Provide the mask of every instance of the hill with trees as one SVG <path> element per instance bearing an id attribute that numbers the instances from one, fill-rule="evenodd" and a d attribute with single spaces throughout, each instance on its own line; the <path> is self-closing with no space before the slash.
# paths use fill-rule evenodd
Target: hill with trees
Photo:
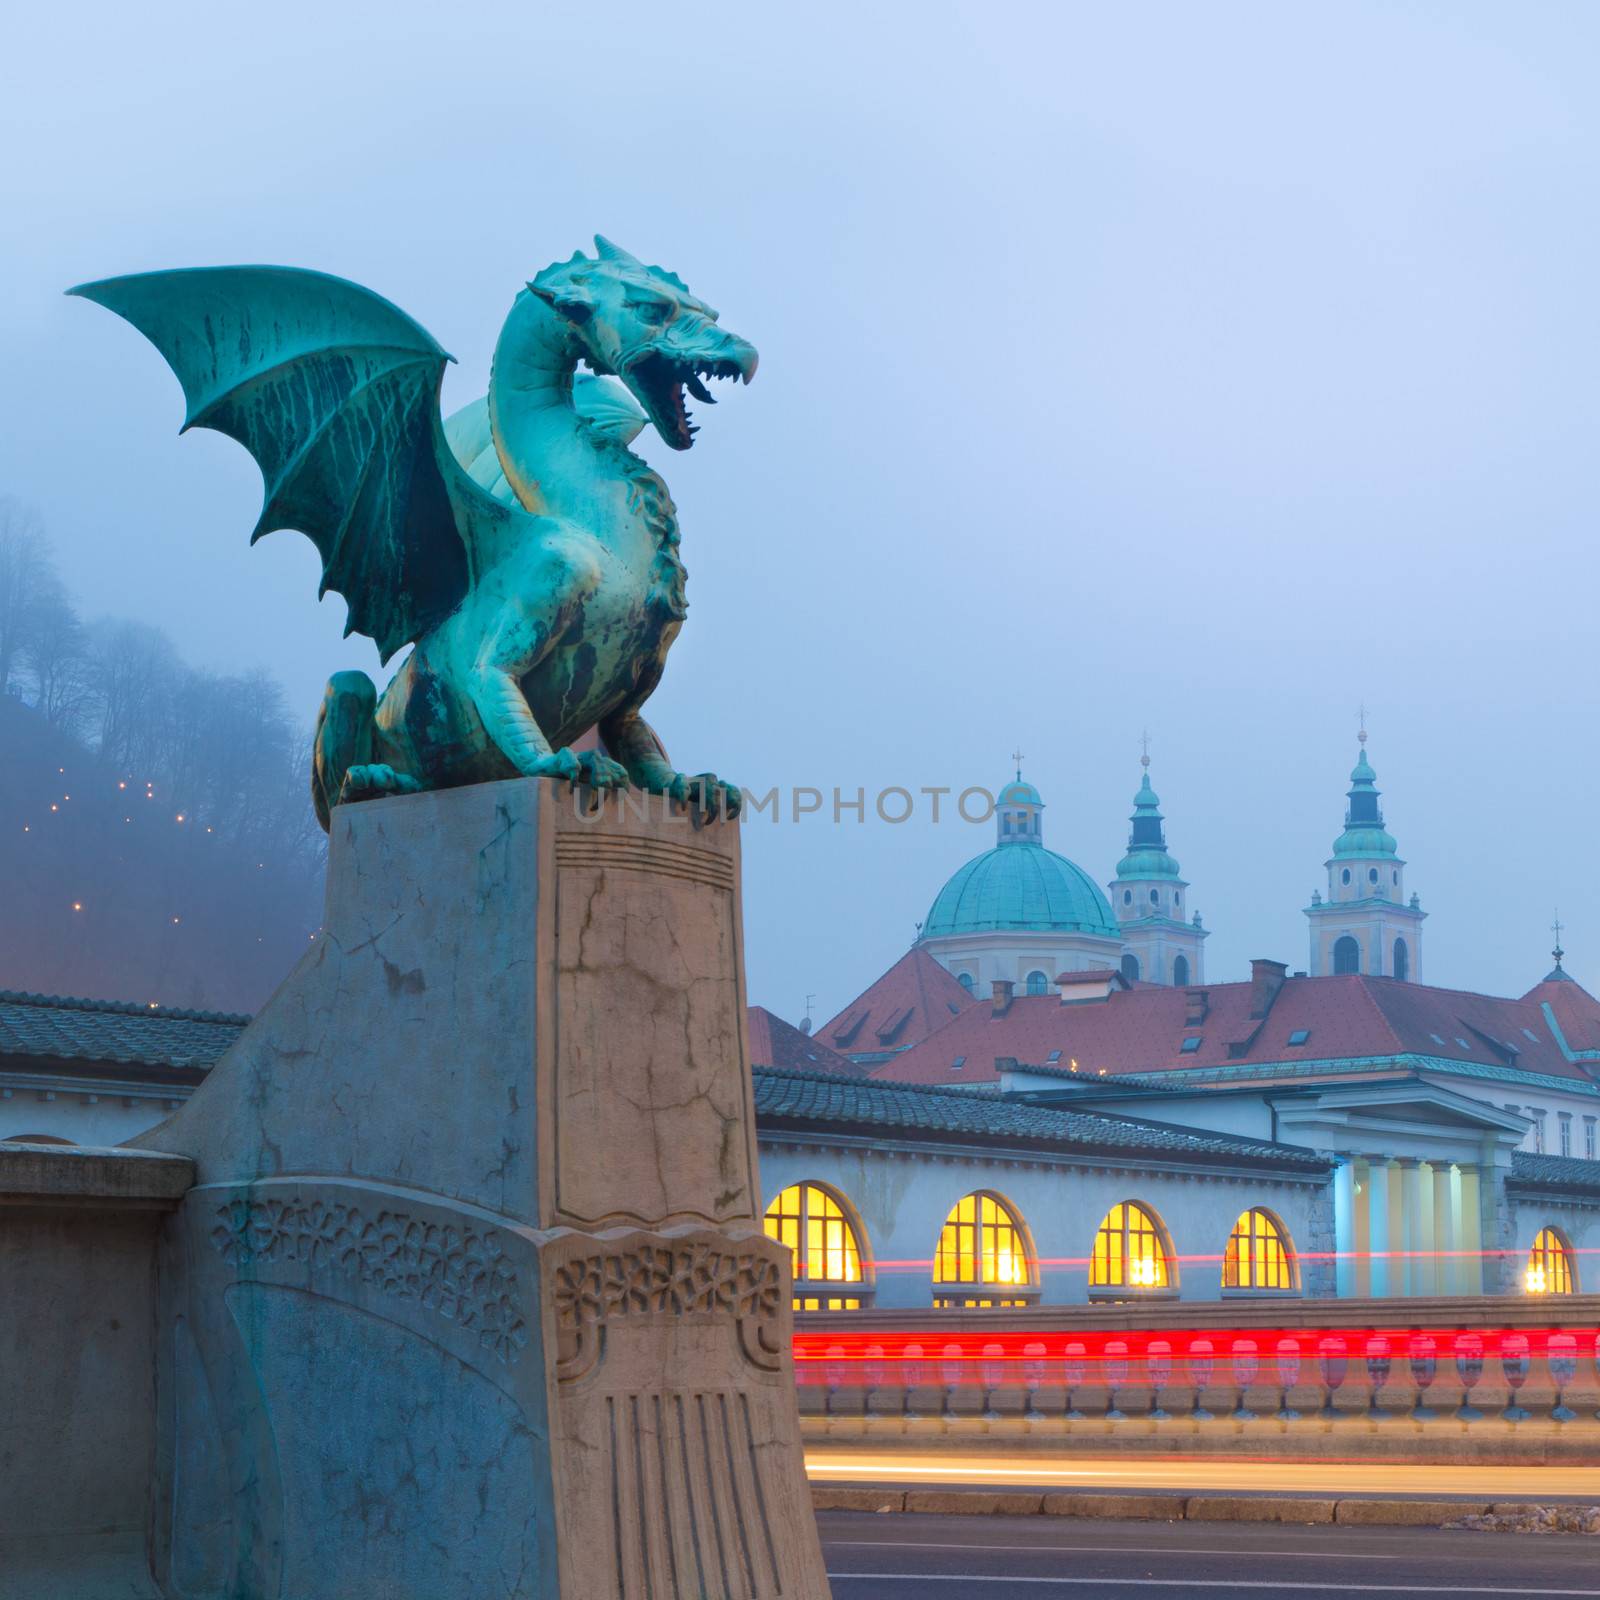
<path id="1" fill-rule="evenodd" d="M 324 843 L 309 802 L 309 733 L 288 714 L 278 684 L 266 673 L 218 674 L 187 665 L 160 629 L 129 620 L 82 620 L 60 578 L 44 533 L 23 508 L 0 499 L 0 988 L 236 1011 L 257 1009 L 315 937 L 320 923 Z"/>

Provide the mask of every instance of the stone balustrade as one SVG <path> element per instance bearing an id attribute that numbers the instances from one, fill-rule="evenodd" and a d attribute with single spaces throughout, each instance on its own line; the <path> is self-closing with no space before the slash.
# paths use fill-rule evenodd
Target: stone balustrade
<path id="1" fill-rule="evenodd" d="M 1417 1459 L 1600 1460 L 1600 1296 L 1341 1302 L 1270 1301 L 814 1314 L 797 1317 L 795 1352 L 804 1429 L 809 1440 L 931 1441 L 945 1435 L 1013 1443 L 1023 1438 L 1072 1450 L 1101 1447 L 1194 1451 L 1239 1449 L 1243 1435 L 1290 1455 L 1393 1453 Z"/>

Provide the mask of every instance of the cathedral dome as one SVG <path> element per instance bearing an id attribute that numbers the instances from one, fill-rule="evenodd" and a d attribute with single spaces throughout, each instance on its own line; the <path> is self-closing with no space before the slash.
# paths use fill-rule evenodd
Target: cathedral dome
<path id="1" fill-rule="evenodd" d="M 924 938 L 999 931 L 1076 932 L 1111 939 L 1121 938 L 1108 903 L 1094 881 L 1072 861 L 1033 842 L 1002 843 L 966 864 L 949 879 L 934 901 L 922 930 Z"/>

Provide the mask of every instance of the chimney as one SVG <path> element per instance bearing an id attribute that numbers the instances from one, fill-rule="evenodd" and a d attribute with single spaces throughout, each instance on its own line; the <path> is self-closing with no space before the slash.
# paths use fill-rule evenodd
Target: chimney
<path id="1" fill-rule="evenodd" d="M 1205 989 L 1191 989 L 1186 991 L 1186 1008 L 1185 1025 L 1191 1027 L 1201 1025 L 1205 1020 L 1209 1011 L 1209 991 Z"/>
<path id="2" fill-rule="evenodd" d="M 992 1015 L 997 1017 L 1005 1015 L 1011 1007 L 1014 984 L 1012 980 L 996 979 L 992 985 Z"/>
<path id="3" fill-rule="evenodd" d="M 1262 959 L 1254 959 L 1251 964 L 1251 1019 L 1261 1019 L 1266 1017 L 1286 979 L 1288 969 L 1285 963 Z"/>

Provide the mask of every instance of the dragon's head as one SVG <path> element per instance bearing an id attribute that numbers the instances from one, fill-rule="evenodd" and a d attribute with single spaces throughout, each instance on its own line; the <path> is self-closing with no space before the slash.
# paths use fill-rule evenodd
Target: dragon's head
<path id="1" fill-rule="evenodd" d="M 717 327 L 717 312 L 691 294 L 676 274 L 645 264 L 598 235 L 595 260 L 580 253 L 539 273 L 527 287 L 571 324 L 587 364 L 595 373 L 619 377 L 641 404 L 660 436 L 674 449 L 690 449 L 695 431 L 685 401 L 685 391 L 707 404 L 716 403 L 704 380 L 714 378 L 753 379 L 758 353 L 749 343 Z"/>

